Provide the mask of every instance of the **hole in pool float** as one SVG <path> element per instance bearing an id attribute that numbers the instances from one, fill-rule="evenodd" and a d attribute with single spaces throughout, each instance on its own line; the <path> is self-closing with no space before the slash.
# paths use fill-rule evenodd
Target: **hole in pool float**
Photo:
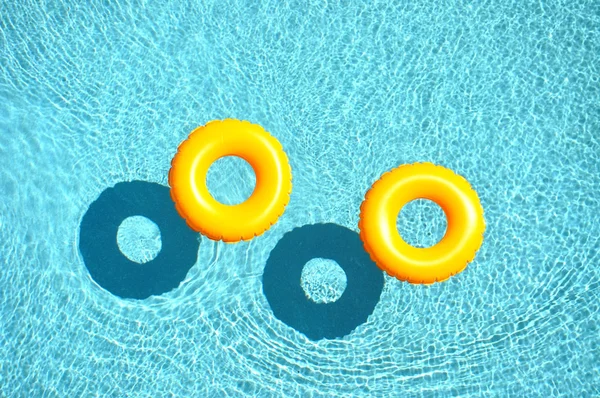
<path id="1" fill-rule="evenodd" d="M 143 299 L 153 295 L 159 295 L 175 288 L 183 281 L 191 267 L 196 263 L 199 244 L 199 235 L 190 229 L 176 211 L 169 193 L 169 188 L 158 184 L 138 181 L 120 183 L 103 191 L 97 199 L 89 207 L 80 224 L 79 249 L 85 264 L 93 280 L 100 286 L 113 294 L 123 298 Z M 160 232 L 161 248 L 154 258 L 142 264 L 125 256 L 120 249 L 118 241 L 119 228 L 130 217 L 135 224 L 138 217 L 150 219 Z"/>
<path id="2" fill-rule="evenodd" d="M 154 259 L 160 252 L 162 245 L 160 230 L 156 224 L 148 218 L 140 216 L 133 216 L 125 219 L 118 228 L 117 237 L 117 244 L 122 254 L 130 260 L 140 264 L 146 263 Z"/>
<path id="3" fill-rule="evenodd" d="M 447 228 L 447 220 L 443 209 L 436 203 L 430 200 L 424 199 L 417 199 L 409 202 L 401 209 L 397 217 L 397 228 L 401 236 L 405 242 L 414 247 L 421 248 L 425 248 L 433 246 L 439 242 L 443 237 Z"/>
<path id="4" fill-rule="evenodd" d="M 316 303 L 329 303 L 337 301 L 342 295 L 347 285 L 347 278 L 345 273 L 338 263 L 332 260 L 320 258 L 316 258 L 307 262 L 304 266 L 301 275 L 301 285 L 307 297 Z"/>
<path id="5" fill-rule="evenodd" d="M 342 337 L 350 333 L 358 326 L 367 321 L 379 301 L 384 282 L 383 273 L 364 250 L 358 234 L 350 229 L 334 224 L 316 224 L 299 227 L 285 234 L 271 252 L 264 269 L 263 280 L 263 291 L 275 317 L 313 340 L 326 338 L 331 339 Z M 346 287 L 337 301 L 325 303 L 318 303 L 307 297 L 301 283 L 303 269 L 312 259 L 325 259 L 334 260 L 346 275 Z"/>
<path id="6" fill-rule="evenodd" d="M 214 162 L 208 169 L 206 179 L 206 183 L 210 193 L 214 199 L 223 204 L 230 205 L 236 205 L 242 203 L 248 199 L 254 190 L 256 183 L 256 177 L 253 169 L 249 163 L 243 159 L 236 156 L 225 156 Z"/>

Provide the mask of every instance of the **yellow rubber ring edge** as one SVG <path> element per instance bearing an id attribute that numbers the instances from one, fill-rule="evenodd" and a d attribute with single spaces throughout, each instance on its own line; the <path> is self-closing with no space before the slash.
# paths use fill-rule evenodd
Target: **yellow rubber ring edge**
<path id="1" fill-rule="evenodd" d="M 375 182 L 366 194 L 360 208 L 359 226 L 360 236 L 366 250 L 376 264 L 388 274 L 400 280 L 416 284 L 429 284 L 446 280 L 464 270 L 468 263 L 472 261 L 482 244 L 485 227 L 484 212 L 477 194 L 465 178 L 444 167 L 428 163 L 416 163 L 401 166 L 383 174 L 379 180 Z M 447 219 L 446 235 L 435 245 L 427 248 L 416 248 L 406 243 L 399 234 L 396 225 L 397 216 L 404 205 L 415 199 L 428 199 L 434 201 L 443 209 Z"/>
<path id="2" fill-rule="evenodd" d="M 179 214 L 185 219 L 189 227 L 213 240 L 220 240 L 230 243 L 248 240 L 260 235 L 270 228 L 283 213 L 289 201 L 292 188 L 292 176 L 290 164 L 280 142 L 258 125 L 234 119 L 226 119 L 213 121 L 195 129 L 179 146 L 177 152 L 172 160 L 169 175 L 169 182 L 171 197 Z M 237 156 L 247 161 L 252 167 L 256 176 L 256 186 L 250 197 L 242 203 L 235 205 L 225 205 L 214 199 L 206 186 L 206 176 L 209 168 L 216 160 L 226 156 Z"/>

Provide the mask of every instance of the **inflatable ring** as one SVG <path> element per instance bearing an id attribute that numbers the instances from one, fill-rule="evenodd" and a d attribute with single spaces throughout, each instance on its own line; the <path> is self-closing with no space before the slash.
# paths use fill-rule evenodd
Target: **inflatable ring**
<path id="1" fill-rule="evenodd" d="M 485 225 L 482 206 L 476 193 L 465 179 L 448 169 L 428 163 L 417 163 L 410 165 L 403 165 L 383 175 L 368 191 L 361 206 L 359 226 L 360 236 L 365 248 L 377 265 L 389 274 L 401 280 L 413 283 L 429 284 L 443 281 L 465 269 L 468 263 L 473 260 L 477 251 L 482 244 Z M 401 237 L 396 226 L 397 216 L 404 205 L 415 199 L 428 199 L 439 205 L 443 210 L 447 219 L 447 229 L 443 238 L 434 246 L 426 248 L 416 248 L 406 243 Z"/>
<path id="2" fill-rule="evenodd" d="M 379 302 L 384 284 L 384 275 L 363 249 L 360 238 L 356 232 L 336 224 L 316 224 L 302 226 L 287 233 L 281 238 L 270 254 L 264 269 L 263 278 L 263 292 L 276 318 L 313 340 L 340 338 L 350 333 L 360 325 L 366 322 Z M 301 285 L 301 274 L 306 263 L 315 258 L 323 258 L 335 260 L 346 274 L 347 282 L 346 288 L 338 300 L 330 303 L 316 303 L 307 297 Z"/>
<path id="3" fill-rule="evenodd" d="M 179 213 L 191 228 L 214 240 L 222 240 L 226 242 L 237 242 L 241 240 L 248 240 L 263 233 L 275 223 L 289 201 L 292 185 L 291 169 L 286 155 L 280 143 L 260 126 L 244 121 L 228 119 L 221 121 L 214 121 L 194 130 L 187 139 L 179 146 L 178 151 L 172 161 L 172 166 L 169 173 L 169 184 L 171 188 L 171 196 Z M 250 197 L 243 203 L 236 205 L 225 205 L 214 199 L 208 190 L 206 178 L 209 167 L 217 160 L 226 156 L 237 156 L 247 161 L 252 167 L 256 176 L 256 186 Z"/>
<path id="4" fill-rule="evenodd" d="M 178 287 L 185 278 L 191 268 L 196 263 L 199 246 L 198 234 L 189 229 L 173 207 L 169 195 L 168 187 L 153 183 L 141 181 L 119 182 L 114 187 L 105 189 L 96 200 L 91 204 L 81 220 L 79 235 L 79 251 L 92 279 L 103 288 L 115 295 L 123 298 L 142 299 L 167 292 Z M 161 250 L 153 260 L 142 264 L 129 260 L 120 250 L 117 241 L 118 228 L 124 220 L 132 216 L 143 216 L 153 221 L 160 228 L 162 244 Z"/>

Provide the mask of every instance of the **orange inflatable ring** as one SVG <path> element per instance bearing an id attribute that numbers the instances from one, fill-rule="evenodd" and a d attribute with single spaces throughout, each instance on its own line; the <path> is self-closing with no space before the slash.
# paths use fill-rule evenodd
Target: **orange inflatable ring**
<path id="1" fill-rule="evenodd" d="M 291 169 L 286 155 L 280 143 L 260 126 L 244 121 L 229 119 L 221 121 L 214 121 L 194 130 L 180 146 L 172 161 L 172 166 L 169 173 L 169 184 L 171 188 L 171 196 L 179 213 L 193 230 L 201 233 L 214 240 L 222 240 L 226 242 L 237 242 L 241 240 L 248 240 L 263 233 L 275 223 L 289 201 L 292 185 Z M 235 205 L 226 205 L 216 201 L 210 193 L 206 184 L 206 178 L 209 167 L 217 160 L 226 156 L 237 156 L 247 161 L 252 167 L 256 176 L 256 185 L 252 194 L 245 202 Z"/>
<path id="2" fill-rule="evenodd" d="M 482 207 L 476 193 L 465 179 L 446 168 L 429 163 L 418 163 L 410 165 L 403 165 L 383 175 L 368 191 L 361 206 L 359 226 L 361 238 L 368 253 L 376 264 L 390 275 L 404 281 L 420 284 L 429 284 L 443 281 L 465 269 L 468 263 L 473 260 L 482 243 L 485 226 Z M 397 217 L 403 206 L 414 199 L 428 199 L 439 205 L 443 210 L 447 219 L 447 229 L 443 238 L 434 246 L 426 248 L 417 248 L 410 245 L 401 238 L 396 225 Z"/>

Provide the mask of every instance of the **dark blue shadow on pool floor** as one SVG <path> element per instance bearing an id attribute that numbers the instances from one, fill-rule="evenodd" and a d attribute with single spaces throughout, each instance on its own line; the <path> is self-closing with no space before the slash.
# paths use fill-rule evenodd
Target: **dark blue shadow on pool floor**
<path id="1" fill-rule="evenodd" d="M 345 336 L 365 322 L 379 301 L 384 282 L 384 274 L 370 258 L 364 249 L 358 234 L 350 229 L 334 224 L 317 224 L 303 226 L 285 234 L 272 251 L 264 269 L 263 280 L 263 291 L 275 316 L 282 321 L 313 340 L 317 340 L 325 338 L 332 339 Z M 301 275 L 304 265 L 313 258 L 324 258 L 336 261 L 346 274 L 347 284 L 343 294 L 337 301 L 330 303 L 317 303 L 309 299 L 301 286 Z"/>
<path id="2" fill-rule="evenodd" d="M 90 275 L 99 285 L 113 294 L 123 298 L 142 299 L 167 292 L 179 286 L 186 276 L 190 268 L 196 263 L 199 244 L 199 235 L 190 229 L 176 211 L 169 194 L 169 188 L 158 184 L 141 181 L 119 183 L 103 191 L 96 201 L 92 203 L 82 219 L 80 226 L 79 249 Z M 154 259 L 144 264 L 140 264 L 130 260 L 122 254 L 117 243 L 117 234 L 120 224 L 127 218 L 133 216 L 143 216 L 154 222 L 160 229 L 162 244 L 162 249 Z"/>

